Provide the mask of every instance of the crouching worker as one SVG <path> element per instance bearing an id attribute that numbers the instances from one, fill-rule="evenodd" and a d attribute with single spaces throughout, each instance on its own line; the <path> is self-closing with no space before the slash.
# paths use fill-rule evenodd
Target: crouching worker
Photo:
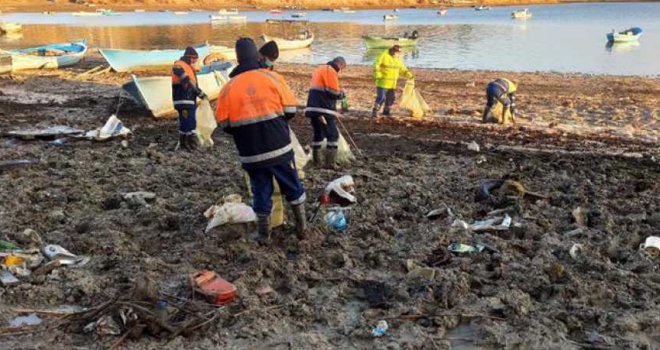
<path id="1" fill-rule="evenodd" d="M 253 39 L 241 38 L 236 43 L 236 53 L 238 64 L 230 75 L 231 80 L 221 89 L 215 118 L 224 131 L 232 135 L 237 148 L 242 166 L 249 175 L 253 197 L 253 209 L 257 215 L 258 235 L 257 241 L 265 244 L 270 236 L 270 216 L 272 209 L 273 177 L 293 209 L 298 239 L 303 239 L 306 228 L 306 218 L 304 204 L 306 198 L 305 191 L 297 173 L 287 120 L 294 118 L 296 111 L 296 100 L 290 89 L 283 83 L 283 78 L 276 73 L 261 68 L 259 61 L 259 54 Z"/>
<path id="2" fill-rule="evenodd" d="M 507 117 L 507 111 L 510 111 L 511 121 L 515 123 L 515 94 L 517 90 L 516 84 L 505 78 L 499 78 L 488 83 L 486 90 L 487 98 L 487 103 L 482 116 L 482 123 L 506 123 Z M 503 105 L 501 116 L 492 116 L 490 112 L 498 101 Z"/>
<path id="3" fill-rule="evenodd" d="M 346 60 L 342 57 L 337 57 L 328 63 L 317 68 L 312 77 L 311 85 L 308 96 L 307 106 L 305 110 L 305 115 L 310 118 L 313 129 L 313 140 L 312 144 L 314 165 L 318 167 L 322 165 L 321 147 L 324 140 L 326 142 L 325 166 L 328 168 L 336 168 L 336 162 L 339 136 L 339 132 L 336 119 L 337 117 L 336 107 L 337 101 L 342 99 L 346 96 L 341 90 L 339 84 L 339 74 L 346 66 Z"/>
<path id="4" fill-rule="evenodd" d="M 197 149 L 196 120 L 197 98 L 207 98 L 203 91 L 199 89 L 197 77 L 194 66 L 196 65 L 199 57 L 197 51 L 192 47 L 187 47 L 185 51 L 184 56 L 174 63 L 172 70 L 172 92 L 173 104 L 179 115 L 178 121 L 179 141 L 178 147 L 190 151 Z"/>

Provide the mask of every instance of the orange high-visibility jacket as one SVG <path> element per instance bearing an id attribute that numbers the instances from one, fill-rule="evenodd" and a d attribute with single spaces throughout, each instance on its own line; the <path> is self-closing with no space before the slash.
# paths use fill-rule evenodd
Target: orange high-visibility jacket
<path id="1" fill-rule="evenodd" d="M 317 68 L 312 77 L 305 113 L 308 117 L 326 114 L 331 115 L 336 115 L 336 102 L 344 97 L 340 89 L 338 73 L 339 69 L 334 63 L 330 62 Z"/>
<path id="2" fill-rule="evenodd" d="M 185 62 L 180 60 L 175 62 L 172 69 L 172 95 L 174 106 L 180 108 L 195 108 L 196 103 L 196 99 L 200 91 L 198 87 L 198 83 L 196 73 L 192 66 Z"/>
<path id="3" fill-rule="evenodd" d="M 284 116 L 294 117 L 296 110 L 296 99 L 283 77 L 277 73 L 262 69 L 255 69 L 241 73 L 230 80 L 223 88 L 220 93 L 216 113 L 216 120 L 228 133 L 232 134 L 238 150 L 241 163 L 246 170 L 268 166 L 293 159 L 293 153 L 289 133 L 289 128 Z"/>

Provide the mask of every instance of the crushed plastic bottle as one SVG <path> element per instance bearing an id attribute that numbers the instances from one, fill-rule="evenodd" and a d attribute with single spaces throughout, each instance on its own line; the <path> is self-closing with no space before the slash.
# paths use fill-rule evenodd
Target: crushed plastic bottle
<path id="1" fill-rule="evenodd" d="M 343 210 L 339 209 L 335 209 L 328 212 L 325 216 L 325 221 L 328 227 L 332 230 L 338 231 L 342 231 L 346 230 L 347 226 L 347 220 Z"/>
<path id="2" fill-rule="evenodd" d="M 347 112 L 349 110 L 349 106 L 348 99 L 347 97 L 343 97 L 341 101 L 341 106 L 342 112 Z"/>
<path id="3" fill-rule="evenodd" d="M 388 323 L 384 320 L 380 320 L 382 321 L 379 321 L 376 327 L 372 331 L 372 335 L 375 337 L 380 337 L 382 336 L 387 332 L 388 328 Z"/>

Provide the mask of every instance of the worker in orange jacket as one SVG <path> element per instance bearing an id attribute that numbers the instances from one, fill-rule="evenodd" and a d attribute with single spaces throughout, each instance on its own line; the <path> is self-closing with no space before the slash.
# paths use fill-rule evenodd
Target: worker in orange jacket
<path id="1" fill-rule="evenodd" d="M 313 155 L 313 160 L 316 167 L 322 165 L 321 156 L 321 148 L 323 141 L 326 141 L 326 150 L 325 165 L 329 168 L 335 168 L 338 147 L 339 133 L 336 120 L 337 116 L 337 102 L 345 97 L 345 93 L 340 89 L 339 82 L 339 73 L 346 68 L 346 60 L 342 57 L 337 57 L 324 65 L 317 68 L 313 74 L 307 102 L 307 106 L 305 110 L 305 115 L 310 118 L 314 133 L 312 145 Z"/>
<path id="2" fill-rule="evenodd" d="M 230 75 L 231 80 L 221 89 L 215 118 L 224 131 L 232 135 L 237 148 L 242 166 L 249 174 L 253 197 L 253 209 L 257 215 L 258 241 L 265 244 L 270 236 L 270 216 L 272 208 L 273 178 L 277 181 L 278 185 L 293 209 L 298 239 L 303 239 L 306 228 L 305 202 L 306 196 L 295 166 L 294 155 L 289 132 L 288 121 L 296 115 L 296 99 L 283 78 L 277 73 L 261 68 L 259 61 L 259 54 L 253 39 L 241 38 L 236 43 L 236 53 L 238 64 Z"/>
<path id="3" fill-rule="evenodd" d="M 197 77 L 194 66 L 195 66 L 199 57 L 197 51 L 192 47 L 187 47 L 184 53 L 184 56 L 174 63 L 172 70 L 172 92 L 173 104 L 179 115 L 178 121 L 179 141 L 179 147 L 186 150 L 193 150 L 197 148 L 196 124 L 196 108 L 197 98 L 207 98 L 206 94 L 199 88 Z"/>

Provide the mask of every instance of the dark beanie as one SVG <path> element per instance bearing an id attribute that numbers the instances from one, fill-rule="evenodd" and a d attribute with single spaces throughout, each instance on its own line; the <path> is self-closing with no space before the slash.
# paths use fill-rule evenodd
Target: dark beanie
<path id="1" fill-rule="evenodd" d="M 199 56 L 196 50 L 192 47 L 187 47 L 185 50 L 184 57 L 188 57 L 197 59 Z"/>
<path id="2" fill-rule="evenodd" d="M 274 61 L 278 59 L 279 55 L 279 49 L 277 43 L 274 41 L 270 41 L 266 43 L 259 49 L 259 53 L 270 60 L 270 61 Z"/>
<path id="3" fill-rule="evenodd" d="M 239 64 L 246 63 L 255 62 L 259 60 L 259 55 L 255 42 L 250 38 L 239 38 L 236 43 L 235 48 L 237 60 Z"/>

